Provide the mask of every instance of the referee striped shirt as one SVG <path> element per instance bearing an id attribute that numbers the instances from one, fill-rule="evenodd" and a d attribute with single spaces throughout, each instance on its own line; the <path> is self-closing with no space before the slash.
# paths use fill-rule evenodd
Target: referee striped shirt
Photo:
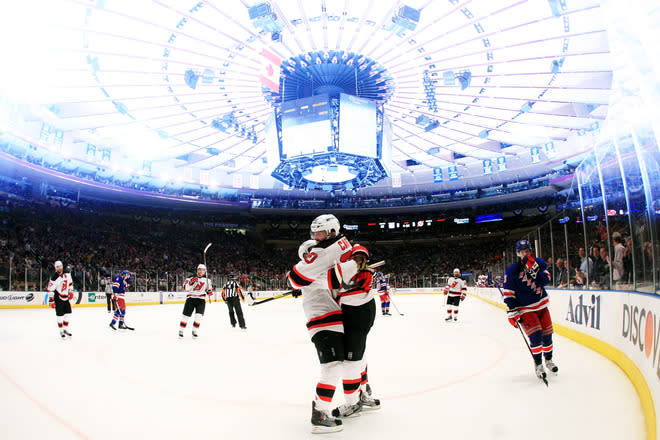
<path id="1" fill-rule="evenodd" d="M 223 286 L 224 294 L 226 298 L 237 297 L 239 296 L 239 290 L 241 287 L 239 282 L 235 280 L 230 280 Z"/>

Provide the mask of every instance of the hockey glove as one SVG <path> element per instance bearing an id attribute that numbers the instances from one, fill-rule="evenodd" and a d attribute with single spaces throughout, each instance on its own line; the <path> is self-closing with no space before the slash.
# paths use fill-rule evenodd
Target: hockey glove
<path id="1" fill-rule="evenodd" d="M 464 292 L 461 296 L 460 300 L 462 301 L 466 298 L 466 294 Z"/>
<path id="2" fill-rule="evenodd" d="M 198 279 L 197 277 L 193 277 L 190 282 L 191 285 L 195 285 L 197 283 Z"/>
<path id="3" fill-rule="evenodd" d="M 49 307 L 51 308 L 55 308 L 55 303 L 54 296 L 53 298 L 52 296 L 48 298 Z"/>
<path id="4" fill-rule="evenodd" d="M 530 256 L 525 256 L 522 261 L 522 263 L 524 268 L 524 272 L 532 279 L 536 279 L 540 268 L 538 264 L 534 258 Z"/>
<path id="5" fill-rule="evenodd" d="M 507 317 L 509 322 L 512 326 L 517 328 L 518 327 L 518 323 L 520 320 L 520 315 L 518 311 L 512 310 L 514 311 L 510 311 L 507 313 Z"/>
<path id="6" fill-rule="evenodd" d="M 302 295 L 302 291 L 300 290 L 293 290 L 292 293 L 291 293 L 294 298 L 296 298 Z"/>
<path id="7" fill-rule="evenodd" d="M 68 295 L 69 300 L 72 300 L 74 296 L 73 292 L 70 292 Z"/>

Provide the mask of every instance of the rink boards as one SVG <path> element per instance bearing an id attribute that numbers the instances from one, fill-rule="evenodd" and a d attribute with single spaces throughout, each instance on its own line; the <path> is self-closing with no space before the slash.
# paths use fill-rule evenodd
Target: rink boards
<path id="1" fill-rule="evenodd" d="M 4 291 L 0 291 L 0 309 L 7 308 L 33 308 L 48 307 L 48 293 L 36 291 L 18 292 L 14 291 L 10 292 Z M 152 292 L 126 292 L 125 297 L 127 305 L 150 305 L 184 303 L 186 296 L 186 292 L 173 292 L 156 291 Z M 74 292 L 74 297 L 71 303 L 75 306 L 94 307 L 106 307 L 107 304 L 105 292 L 87 292 Z M 268 298 L 286 291 L 265 291 L 263 292 L 254 292 L 258 298 Z M 213 301 L 222 301 L 220 291 L 211 296 Z"/>

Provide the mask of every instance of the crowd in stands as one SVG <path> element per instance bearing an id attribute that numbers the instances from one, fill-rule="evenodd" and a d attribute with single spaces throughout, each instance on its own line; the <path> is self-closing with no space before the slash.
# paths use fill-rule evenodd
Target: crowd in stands
<path id="1" fill-rule="evenodd" d="M 209 242 L 214 244 L 206 256 L 210 274 L 222 278 L 232 273 L 249 278 L 256 288 L 286 288 L 285 273 L 298 259 L 297 246 L 308 237 L 307 223 L 287 229 L 285 235 L 272 224 L 257 224 L 271 221 L 255 218 L 247 219 L 234 216 L 219 218 L 210 214 L 182 213 L 178 216 L 162 211 L 86 200 L 66 208 L 59 203 L 26 201 L 0 197 L 0 291 L 9 287 L 9 271 L 12 270 L 12 290 L 22 290 L 27 289 L 36 290 L 42 287 L 54 261 L 61 260 L 70 267 L 79 289 L 84 284 L 87 290 L 101 287 L 110 276 L 126 268 L 134 274 L 139 290 L 176 290 L 201 261 L 203 248 Z M 504 257 L 518 238 L 502 232 L 512 225 L 500 222 L 489 225 L 496 235 L 454 234 L 441 229 L 430 229 L 398 239 L 389 232 L 345 231 L 350 240 L 367 246 L 372 254 L 372 261 L 387 260 L 382 272 L 389 274 L 394 287 L 437 286 L 455 268 L 476 275 L 492 272 L 494 279 L 512 259 Z M 614 257 L 608 256 L 607 235 L 598 227 L 591 228 L 586 252 L 579 236 L 569 246 L 569 271 L 565 271 L 565 244 L 559 231 L 555 231 L 555 263 L 545 251 L 544 256 L 555 273 L 553 284 L 559 287 L 583 288 L 587 281 L 591 288 L 620 288 L 632 282 L 632 241 L 622 222 L 614 225 L 611 247 Z M 479 225 L 449 225 L 474 232 Z M 613 281 L 617 286 L 610 286 L 610 266 L 614 272 Z M 513 222 L 524 223 L 524 218 L 515 218 Z"/>
<path id="2" fill-rule="evenodd" d="M 8 271 L 12 270 L 12 289 L 25 289 L 25 271 L 29 274 L 28 289 L 39 288 L 38 271 L 45 278 L 51 270 L 53 261 L 61 260 L 71 268 L 74 279 L 80 281 L 84 278 L 87 286 L 102 285 L 110 275 L 126 268 L 143 279 L 144 283 L 159 281 L 160 288 L 174 289 L 176 280 L 193 271 L 202 258 L 203 247 L 209 242 L 214 243 L 207 254 L 208 270 L 215 275 L 226 276 L 231 273 L 242 274 L 265 286 L 275 283 L 285 288 L 285 272 L 298 260 L 297 251 L 298 244 L 308 238 L 307 226 L 300 227 L 286 246 L 266 244 L 273 229 L 258 234 L 255 230 L 242 230 L 246 233 L 230 232 L 223 228 L 205 226 L 203 219 L 194 220 L 195 216 L 184 216 L 182 221 L 159 217 L 160 214 L 144 215 L 131 215 L 135 208 L 91 202 L 64 207 L 59 204 L 30 202 L 5 199 L 0 208 L 0 288 L 7 289 L 9 280 Z M 419 276 L 449 273 L 456 265 L 465 270 L 483 270 L 489 262 L 496 261 L 497 252 L 494 248 L 491 256 L 485 259 L 483 249 L 477 254 L 470 251 L 467 243 L 453 244 L 379 244 L 362 240 L 373 254 L 373 261 L 385 259 L 387 264 L 386 272 L 413 281 Z M 354 237 L 348 234 L 353 241 L 361 241 L 359 236 Z"/>

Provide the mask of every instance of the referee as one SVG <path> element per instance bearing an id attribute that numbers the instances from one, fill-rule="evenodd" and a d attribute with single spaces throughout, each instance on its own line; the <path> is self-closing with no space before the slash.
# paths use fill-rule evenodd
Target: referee
<path id="1" fill-rule="evenodd" d="M 222 289 L 222 297 L 228 307 L 230 322 L 233 328 L 236 326 L 236 318 L 241 329 L 246 329 L 246 327 L 241 306 L 240 301 L 244 299 L 241 288 L 240 283 L 236 280 L 236 276 L 234 274 L 230 274 L 229 279 Z M 236 317 L 234 315 L 234 309 L 236 312 Z"/>

